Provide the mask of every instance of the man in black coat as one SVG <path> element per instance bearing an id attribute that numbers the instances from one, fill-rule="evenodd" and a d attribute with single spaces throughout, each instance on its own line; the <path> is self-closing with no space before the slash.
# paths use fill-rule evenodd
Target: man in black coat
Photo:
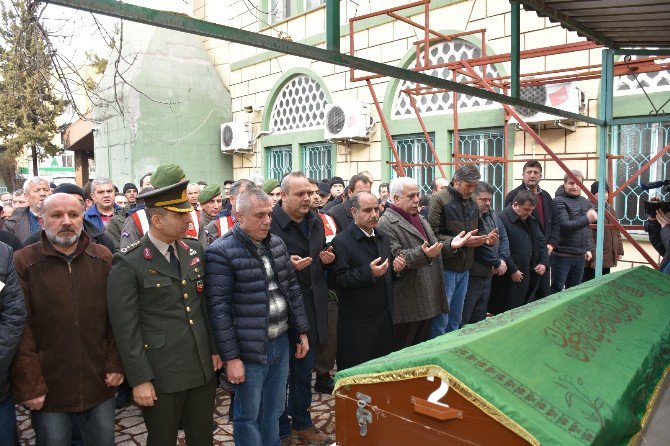
<path id="1" fill-rule="evenodd" d="M 324 271 L 335 259 L 332 248 L 326 248 L 324 228 L 321 218 L 309 210 L 312 197 L 312 187 L 308 179 L 300 172 L 293 172 L 284 177 L 281 183 L 281 198 L 274 207 L 270 233 L 276 235 L 285 242 L 300 285 L 302 296 L 310 327 L 308 337 L 310 345 L 315 346 L 325 342 L 327 334 L 328 291 Z M 311 405 L 311 375 L 314 362 L 315 347 L 311 349 L 303 359 L 295 358 L 295 345 L 291 344 L 287 405 L 280 419 L 280 438 L 288 438 L 292 433 L 312 443 L 318 444 L 328 442 L 329 438 L 325 433 L 316 428 L 311 419 L 309 410 Z"/>
<path id="2" fill-rule="evenodd" d="M 348 186 L 342 195 L 344 197 L 343 202 L 327 210 L 322 211 L 334 219 L 338 229 L 338 231 L 342 231 L 349 227 L 353 220 L 351 209 L 350 198 L 355 194 L 359 192 L 371 192 L 371 183 L 367 177 L 363 175 L 358 174 L 351 177 Z"/>
<path id="3" fill-rule="evenodd" d="M 0 427 L 0 444 L 5 445 L 15 444 L 16 428 L 15 407 L 10 391 L 10 378 L 9 374 L 10 366 L 20 342 L 24 330 L 26 318 L 26 307 L 24 297 L 15 268 L 12 248 L 4 243 L 0 242 Z"/>
<path id="4" fill-rule="evenodd" d="M 342 370 L 391 353 L 396 348 L 396 339 L 393 324 L 393 306 L 394 290 L 392 281 L 394 276 L 398 277 L 405 266 L 405 259 L 401 256 L 394 257 L 391 251 L 389 238 L 376 228 L 378 223 L 380 207 L 377 197 L 368 192 L 360 192 L 350 199 L 354 222 L 346 229 L 335 236 L 332 243 L 337 256 L 334 268 L 329 273 L 329 283 L 338 293 L 338 346 L 337 359 L 338 369 Z"/>
<path id="5" fill-rule="evenodd" d="M 510 205 L 520 190 L 529 190 L 535 194 L 537 198 L 537 204 L 532 215 L 537 219 L 540 228 L 547 242 L 546 246 L 549 257 L 549 261 L 548 265 L 551 265 L 553 256 L 552 254 L 558 246 L 560 238 L 560 230 L 556 213 L 555 203 L 549 193 L 539 187 L 539 183 L 542 178 L 542 164 L 536 160 L 530 160 L 523 165 L 522 180 L 522 184 L 518 187 L 508 193 L 505 199 L 505 206 Z M 551 294 L 550 287 L 551 283 L 550 274 L 546 274 L 542 276 L 535 298 L 538 299 Z"/>
<path id="6" fill-rule="evenodd" d="M 537 198 L 535 194 L 527 190 L 522 190 L 515 197 L 512 204 L 506 207 L 499 215 L 507 233 L 510 251 L 510 256 L 506 261 L 508 267 L 505 275 L 493 277 L 489 305 L 489 311 L 496 314 L 521 306 L 536 299 L 536 294 L 542 277 L 547 271 L 548 259 L 547 244 L 537 220 L 532 214 L 536 206 Z"/>

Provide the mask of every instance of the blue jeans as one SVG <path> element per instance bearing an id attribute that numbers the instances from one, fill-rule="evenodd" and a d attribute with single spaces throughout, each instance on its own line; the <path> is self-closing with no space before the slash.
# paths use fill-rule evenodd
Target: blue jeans
<path id="1" fill-rule="evenodd" d="M 6 445 L 11 446 L 16 444 L 16 418 L 14 401 L 10 395 L 4 402 L 0 403 L 0 445 Z"/>
<path id="2" fill-rule="evenodd" d="M 433 318 L 431 329 L 431 339 L 446 333 L 459 329 L 461 322 L 465 296 L 466 295 L 469 278 L 469 271 L 459 273 L 447 270 L 444 271 L 445 287 L 449 308 L 449 313 L 441 313 Z"/>
<path id="3" fill-rule="evenodd" d="M 553 260 L 551 292 L 556 293 L 568 288 L 578 285 L 582 282 L 585 264 L 585 258 L 582 256 L 560 256 L 556 255 Z"/>
<path id="4" fill-rule="evenodd" d="M 114 446 L 115 418 L 115 400 L 113 397 L 84 412 L 53 412 L 35 411 L 31 412 L 31 421 L 35 432 L 36 446 L 70 446 L 73 424 L 78 423 L 83 444 L 87 446 Z"/>
<path id="5" fill-rule="evenodd" d="M 290 436 L 292 427 L 296 430 L 303 430 L 313 426 L 309 410 L 311 406 L 312 398 L 311 379 L 314 360 L 314 353 L 317 346 L 311 346 L 307 354 L 304 358 L 300 359 L 295 358 L 296 348 L 295 344 L 290 343 L 289 350 L 289 372 L 287 385 L 288 391 L 286 409 L 280 418 L 279 423 L 280 437 Z"/>
<path id="6" fill-rule="evenodd" d="M 288 335 L 284 334 L 278 338 L 266 343 L 267 364 L 244 363 L 245 371 L 245 382 L 235 386 L 233 433 L 234 442 L 236 446 L 276 446 L 280 445 L 279 432 L 279 419 L 285 409 L 286 393 L 286 386 L 288 375 L 289 354 Z"/>

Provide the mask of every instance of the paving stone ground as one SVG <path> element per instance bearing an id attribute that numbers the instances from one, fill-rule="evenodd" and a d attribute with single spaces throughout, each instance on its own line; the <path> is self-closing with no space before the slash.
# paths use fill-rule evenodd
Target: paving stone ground
<path id="1" fill-rule="evenodd" d="M 142 446 L 146 444 L 146 430 L 138 406 L 131 404 L 116 412 L 116 446 Z M 335 400 L 333 396 L 323 394 L 313 393 L 313 400 L 311 410 L 313 420 L 316 426 L 328 434 L 335 442 Z M 224 391 L 219 388 L 217 392 L 214 418 L 217 428 L 214 434 L 214 446 L 233 446 L 232 431 L 232 424 L 228 422 L 228 409 L 231 397 Z M 21 446 L 34 445 L 34 433 L 31 426 L 28 411 L 21 407 L 17 409 L 17 418 Z M 183 432 L 180 431 L 178 445 L 185 446 Z M 309 444 L 296 438 L 294 445 L 299 446 L 305 446 Z"/>

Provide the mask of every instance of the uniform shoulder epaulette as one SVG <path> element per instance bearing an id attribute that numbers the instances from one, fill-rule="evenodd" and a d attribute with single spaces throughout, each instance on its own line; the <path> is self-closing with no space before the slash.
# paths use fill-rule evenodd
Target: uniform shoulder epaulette
<path id="1" fill-rule="evenodd" d="M 141 240 L 139 240 L 125 247 L 120 249 L 119 252 L 124 253 L 124 254 L 129 252 L 135 249 L 141 245 Z"/>

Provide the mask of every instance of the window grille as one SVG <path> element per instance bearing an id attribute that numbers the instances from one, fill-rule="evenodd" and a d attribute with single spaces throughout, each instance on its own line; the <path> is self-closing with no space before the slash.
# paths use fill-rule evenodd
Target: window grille
<path id="1" fill-rule="evenodd" d="M 481 50 L 475 45 L 465 40 L 456 38 L 449 42 L 440 42 L 431 46 L 429 52 L 429 60 L 432 65 L 442 64 L 458 60 L 481 57 Z M 422 116 L 451 114 L 453 109 L 453 93 L 415 95 L 416 104 Z M 405 89 L 414 88 L 415 83 L 404 81 L 399 84 L 393 103 L 391 114 L 392 119 L 414 118 L 416 115 L 410 103 L 409 96 L 401 91 Z M 492 101 L 462 94 L 458 94 L 459 111 L 465 109 L 469 111 L 498 108 L 501 106 Z M 452 80 L 452 71 L 446 68 L 437 68 L 437 69 L 423 71 L 427 74 L 445 79 Z M 486 72 L 484 77 L 498 77 L 499 73 L 494 65 L 486 65 Z M 462 74 L 457 76 L 457 82 L 469 81 L 471 78 Z M 483 70 L 482 65 L 473 68 L 482 76 Z M 416 61 L 408 68 L 411 69 L 416 67 Z M 493 87 L 496 92 L 501 93 L 501 89 Z M 424 56 L 421 52 L 422 65 Z"/>
<path id="2" fill-rule="evenodd" d="M 320 142 L 322 143 L 305 144 L 301 146 L 302 156 L 302 172 L 309 178 L 317 180 L 328 179 L 332 177 L 332 144 Z"/>
<path id="3" fill-rule="evenodd" d="M 396 136 L 392 139 L 395 143 L 401 160 L 406 163 L 412 164 L 435 163 L 435 159 L 423 134 L 415 134 L 411 135 Z M 417 180 L 419 187 L 420 195 L 431 194 L 431 184 L 438 170 L 436 166 L 406 166 L 405 171 L 406 175 Z M 391 167 L 391 178 L 397 178 L 395 170 Z M 434 133 L 428 133 L 433 144 L 435 139 Z M 392 156 L 393 161 L 396 161 Z"/>
<path id="4" fill-rule="evenodd" d="M 270 128 L 274 133 L 291 131 L 301 129 L 322 127 L 325 120 L 325 107 L 327 102 L 325 93 L 321 88 L 320 84 L 308 76 L 304 75 L 297 75 L 287 82 L 278 94 L 272 108 L 270 120 Z"/>
<path id="5" fill-rule="evenodd" d="M 291 0 L 271 0 L 270 5 L 270 9 L 268 13 L 270 24 L 273 24 L 283 20 L 291 16 Z"/>
<path id="6" fill-rule="evenodd" d="M 268 148 L 267 153 L 267 162 L 268 170 L 267 177 L 268 179 L 273 178 L 280 182 L 284 174 L 292 172 L 292 150 L 291 146 L 279 146 L 277 147 Z"/>
<path id="7" fill-rule="evenodd" d="M 612 127 L 612 153 L 623 156 L 623 158 L 615 160 L 613 177 L 614 185 L 622 184 L 670 142 L 670 123 L 648 123 L 644 124 L 632 124 Z M 664 180 L 670 178 L 670 153 L 666 152 L 633 182 L 614 198 L 614 207 L 622 225 L 643 225 L 647 217 L 644 211 L 643 202 L 661 191 L 657 189 L 646 192 L 641 189 L 641 185 L 647 182 Z M 610 191 L 618 188 L 610 185 Z"/>
<path id="8" fill-rule="evenodd" d="M 326 1 L 324 0 L 305 0 L 305 10 L 309 10 L 317 7 L 326 3 Z"/>
<path id="9" fill-rule="evenodd" d="M 459 141 L 459 151 L 463 156 L 472 155 L 472 158 L 461 158 L 465 161 L 473 161 L 482 156 L 503 158 L 505 149 L 504 138 L 504 132 L 502 128 L 460 131 L 458 135 Z M 503 209 L 504 205 L 504 195 L 505 173 L 504 163 L 500 162 L 487 162 L 478 165 L 481 176 L 481 180 L 490 184 L 494 188 L 493 201 L 493 209 L 499 211 Z"/>

